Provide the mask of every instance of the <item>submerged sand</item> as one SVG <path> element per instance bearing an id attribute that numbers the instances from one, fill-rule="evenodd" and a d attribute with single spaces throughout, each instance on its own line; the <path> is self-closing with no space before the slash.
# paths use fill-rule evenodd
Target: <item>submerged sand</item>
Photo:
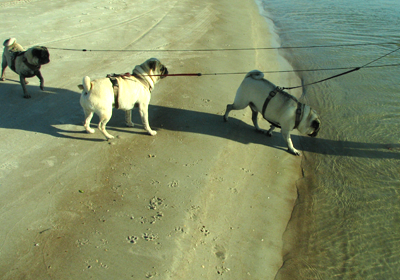
<path id="1" fill-rule="evenodd" d="M 107 74 L 128 72 L 148 58 L 157 56 L 168 68 L 170 73 L 233 73 L 254 70 L 286 70 L 291 67 L 276 52 L 271 50 L 210 52 L 166 52 L 162 50 L 267 47 L 274 45 L 274 39 L 264 18 L 259 15 L 257 6 L 253 0 L 115 1 L 39 1 L 27 1 L 0 1 L 2 23 L 1 38 L 15 37 L 22 46 L 44 45 L 50 48 L 51 63 L 42 67 L 46 91 L 40 91 L 36 77 L 31 79 L 28 89 L 32 96 L 30 100 L 23 99 L 17 75 L 6 69 L 7 80 L 0 83 L 0 154 L 0 279 L 201 279 L 273 279 L 282 264 L 282 238 L 297 196 L 295 182 L 300 176 L 300 158 L 287 153 L 285 143 L 278 131 L 271 139 L 253 131 L 250 109 L 230 113 L 230 121 L 224 124 L 222 116 L 228 103 L 232 103 L 236 90 L 245 75 L 221 75 L 194 77 L 168 77 L 155 86 L 149 111 L 150 125 L 159 133 L 153 137 L 146 134 L 142 127 L 138 111 L 133 112 L 135 128 L 124 127 L 124 112 L 115 110 L 107 131 L 118 137 L 107 142 L 97 128 L 95 134 L 86 134 L 82 126 L 83 113 L 79 104 L 80 92 L 77 86 L 86 74 L 95 79 Z M 292 74 L 265 75 L 278 86 L 294 86 L 301 82 Z M 113 51 L 73 51 L 64 49 L 117 50 Z M 99 120 L 95 116 L 92 127 Z"/>

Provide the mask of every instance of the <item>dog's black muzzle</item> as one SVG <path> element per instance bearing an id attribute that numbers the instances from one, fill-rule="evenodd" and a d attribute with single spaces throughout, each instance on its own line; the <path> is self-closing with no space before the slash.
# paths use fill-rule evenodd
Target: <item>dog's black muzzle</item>
<path id="1" fill-rule="evenodd" d="M 161 75 L 161 79 L 166 77 L 168 75 L 168 71 L 167 67 L 163 66 L 160 68 Z"/>
<path id="2" fill-rule="evenodd" d="M 310 125 L 314 128 L 315 128 L 314 132 L 308 135 L 311 137 L 316 137 L 320 129 L 321 123 L 318 121 L 313 121 L 312 125 Z"/>

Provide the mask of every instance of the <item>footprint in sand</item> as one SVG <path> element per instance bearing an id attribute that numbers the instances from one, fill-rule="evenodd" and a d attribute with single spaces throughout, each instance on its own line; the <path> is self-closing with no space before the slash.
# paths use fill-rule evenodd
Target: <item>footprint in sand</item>
<path id="1" fill-rule="evenodd" d="M 216 257 L 222 260 L 225 260 L 226 258 L 226 250 L 224 246 L 220 245 L 216 245 L 214 249 L 215 249 L 215 253 Z"/>

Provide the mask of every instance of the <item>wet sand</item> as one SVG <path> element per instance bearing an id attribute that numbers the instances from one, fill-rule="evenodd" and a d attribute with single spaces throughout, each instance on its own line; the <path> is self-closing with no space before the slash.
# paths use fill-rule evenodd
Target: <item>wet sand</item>
<path id="1" fill-rule="evenodd" d="M 273 279 L 282 264 L 282 238 L 297 196 L 295 182 L 301 177 L 300 158 L 286 152 L 286 146 L 278 130 L 271 139 L 256 132 L 252 126 L 250 109 L 231 112 L 229 122 L 225 123 L 222 116 L 228 103 L 232 103 L 237 89 L 244 75 L 216 75 L 196 77 L 168 77 L 157 84 L 153 92 L 149 112 L 150 126 L 159 133 L 155 136 L 148 136 L 142 127 L 138 111 L 133 112 L 134 128 L 124 127 L 124 112 L 115 110 L 107 130 L 117 138 L 107 142 L 97 128 L 98 117 L 93 117 L 94 134 L 87 134 L 82 127 L 83 113 L 79 104 L 80 92 L 77 86 L 86 74 L 95 79 L 107 74 L 129 72 L 150 57 L 158 57 L 168 68 L 170 73 L 233 73 L 254 70 L 286 70 L 291 68 L 275 51 L 167 52 L 162 50 L 269 47 L 275 44 L 267 23 L 260 15 L 254 0 L 216 1 L 67 1 L 0 1 L 0 13 L 5 27 L 0 32 L 3 39 L 15 37 L 22 46 L 43 45 L 49 47 L 51 63 L 42 67 L 46 91 L 40 91 L 36 77 L 29 79 L 28 90 L 33 97 L 28 100 L 23 98 L 18 76 L 6 69 L 7 81 L 1 82 L 0 105 L 0 215 L 2 222 L 0 229 L 0 279 L 148 279 Z M 272 74 L 265 76 L 277 85 L 294 86 L 301 82 L 292 74 Z M 72 51 L 63 49 L 112 50 L 117 51 Z M 268 124 L 260 120 L 260 127 L 269 128 Z M 120 50 L 149 50 L 124 52 Z"/>

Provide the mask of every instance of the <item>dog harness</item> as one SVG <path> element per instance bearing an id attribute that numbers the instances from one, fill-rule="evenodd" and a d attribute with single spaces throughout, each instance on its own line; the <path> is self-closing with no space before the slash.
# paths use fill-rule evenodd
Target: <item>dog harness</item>
<path id="1" fill-rule="evenodd" d="M 9 65 L 10 68 L 15 72 L 16 72 L 15 63 L 17 57 L 24 54 L 26 52 L 17 51 L 13 51 L 15 52 L 11 52 L 11 56 L 10 57 L 11 61 L 11 65 Z"/>
<path id="2" fill-rule="evenodd" d="M 41 65 L 36 65 L 30 64 L 26 58 L 27 57 L 23 57 L 23 59 L 22 60 L 25 65 L 32 70 L 35 71 L 39 70 L 41 67 Z"/>
<path id="3" fill-rule="evenodd" d="M 144 78 L 138 74 L 134 72 L 132 74 L 128 73 L 122 74 L 118 74 L 112 73 L 114 74 L 109 74 L 105 77 L 109 78 L 112 84 L 114 93 L 114 105 L 118 110 L 119 106 L 118 100 L 119 94 L 119 86 L 118 82 L 117 77 L 122 77 L 120 78 L 126 79 L 133 76 L 134 77 L 140 82 L 151 92 L 153 88 L 152 87 L 150 83 Z"/>
<path id="4" fill-rule="evenodd" d="M 114 93 L 114 105 L 117 110 L 119 107 L 118 99 L 119 93 L 119 86 L 118 81 L 119 80 L 115 79 L 121 75 L 111 74 L 109 74 L 105 77 L 109 78 L 112 84 Z"/>
<path id="5" fill-rule="evenodd" d="M 128 73 L 130 76 L 134 76 L 137 79 L 151 92 L 153 88 L 151 84 L 144 78 L 138 74 L 134 72 L 133 70 L 132 75 Z"/>
<path id="6" fill-rule="evenodd" d="M 296 98 L 286 92 L 284 92 L 282 88 L 278 87 L 275 88 L 275 89 L 270 92 L 263 105 L 262 111 L 262 115 L 265 120 L 266 120 L 272 125 L 276 127 L 281 128 L 280 124 L 274 123 L 272 122 L 265 117 L 265 112 L 268 105 L 270 101 L 277 93 L 281 93 L 289 97 L 295 101 L 297 102 L 296 116 L 294 129 L 296 129 L 300 123 L 302 119 L 304 111 L 305 104 L 300 103 Z"/>

